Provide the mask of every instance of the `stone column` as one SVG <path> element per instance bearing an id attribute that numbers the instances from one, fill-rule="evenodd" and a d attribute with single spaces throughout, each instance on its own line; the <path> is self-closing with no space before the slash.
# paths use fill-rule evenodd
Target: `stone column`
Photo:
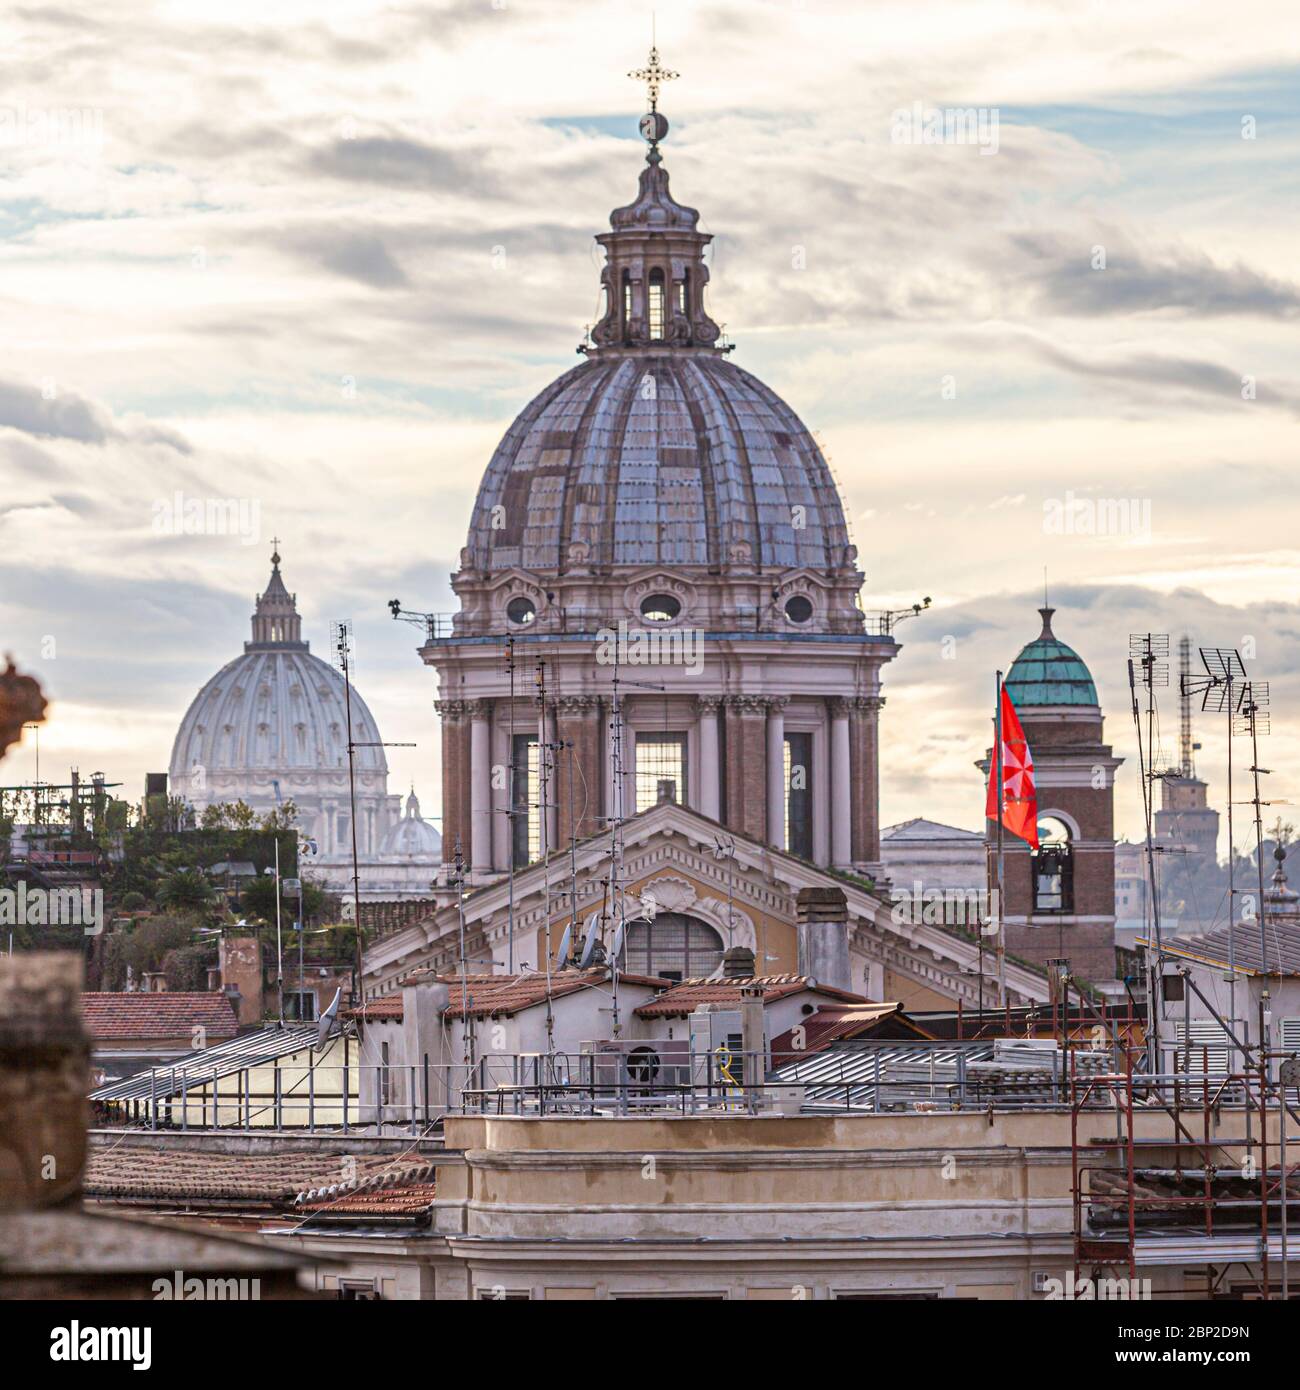
<path id="1" fill-rule="evenodd" d="M 600 758 L 601 728 L 599 698 L 594 695 L 560 697 L 556 706 L 556 741 L 573 745 L 559 750 L 556 756 L 555 798 L 557 802 L 558 848 L 567 848 L 574 833 L 579 840 L 597 834 L 601 828 L 602 801 L 608 776 Z"/>
<path id="2" fill-rule="evenodd" d="M 849 701 L 841 697 L 833 697 L 830 702 L 831 721 L 830 754 L 830 835 L 832 868 L 848 868 L 852 861 L 852 807 L 850 758 Z"/>
<path id="3" fill-rule="evenodd" d="M 462 700 L 435 701 L 435 709 L 442 717 L 442 760 L 443 816 L 442 854 L 444 863 L 451 864 L 455 857 L 455 849 L 458 838 L 467 857 L 469 852 L 470 828 L 465 812 L 466 786 L 469 774 L 468 743 L 468 725 L 466 719 L 466 702 Z"/>
<path id="4" fill-rule="evenodd" d="M 469 701 L 470 731 L 470 862 L 475 873 L 490 872 L 492 867 L 491 800 L 491 703 L 486 700 Z"/>
<path id="5" fill-rule="evenodd" d="M 879 832 L 879 711 L 884 703 L 883 697 L 860 697 L 853 701 L 851 740 L 851 769 L 853 816 L 852 845 L 852 860 L 857 865 L 877 865 L 880 857 Z"/>
<path id="6" fill-rule="evenodd" d="M 727 712 L 726 768 L 727 788 L 727 826 L 738 833 L 760 842 L 764 842 L 766 821 L 765 734 L 767 699 L 755 696 L 732 695 L 725 697 Z"/>
<path id="7" fill-rule="evenodd" d="M 785 819 L 786 793 L 784 770 L 785 743 L 784 738 L 784 709 L 789 700 L 785 697 L 769 698 L 766 731 L 766 766 L 767 842 L 777 849 L 785 849 Z"/>
<path id="8" fill-rule="evenodd" d="M 720 820 L 720 784 L 718 716 L 721 699 L 716 696 L 700 696 L 697 700 L 698 715 L 697 732 L 697 744 L 699 751 L 699 771 L 693 779 L 695 789 L 693 799 L 700 814 L 715 820 Z"/>

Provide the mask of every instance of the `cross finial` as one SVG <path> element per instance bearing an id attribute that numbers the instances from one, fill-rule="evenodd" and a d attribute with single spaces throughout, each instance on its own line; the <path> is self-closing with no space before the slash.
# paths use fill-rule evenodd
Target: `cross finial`
<path id="1" fill-rule="evenodd" d="M 680 74 L 672 70 L 662 67 L 656 46 L 651 45 L 648 66 L 628 73 L 631 79 L 646 82 L 649 100 L 649 108 L 651 112 L 657 112 L 657 101 L 661 85 L 666 82 L 678 78 Z"/>
<path id="2" fill-rule="evenodd" d="M 273 552 L 272 559 L 273 565 L 278 565 L 280 558 L 278 549 L 280 542 L 279 537 L 273 537 L 271 542 L 273 547 Z"/>

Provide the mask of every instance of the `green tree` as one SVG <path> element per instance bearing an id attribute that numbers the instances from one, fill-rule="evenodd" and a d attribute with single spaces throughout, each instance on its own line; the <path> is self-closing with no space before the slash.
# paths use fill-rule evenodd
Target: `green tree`
<path id="1" fill-rule="evenodd" d="M 178 868 L 163 878 L 156 891 L 155 898 L 159 905 L 179 909 L 203 909 L 212 901 L 214 894 L 213 886 L 205 874 L 198 868 Z"/>

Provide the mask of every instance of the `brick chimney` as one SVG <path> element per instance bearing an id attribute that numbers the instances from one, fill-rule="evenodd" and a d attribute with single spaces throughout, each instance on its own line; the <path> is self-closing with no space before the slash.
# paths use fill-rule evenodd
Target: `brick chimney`
<path id="1" fill-rule="evenodd" d="M 263 971 L 260 939 L 255 934 L 235 935 L 228 931 L 220 937 L 219 960 L 222 988 L 230 995 L 241 1028 L 261 1024 L 264 1010 Z"/>
<path id="2" fill-rule="evenodd" d="M 85 1159 L 88 1115 L 89 1045 L 82 1023 L 81 1004 L 83 960 L 73 952 L 28 952 L 0 959 L 0 1210 L 29 1210 L 78 1201 Z"/>
<path id="3" fill-rule="evenodd" d="M 801 888 L 797 897 L 797 927 L 798 973 L 822 983 L 847 990 L 852 988 L 848 944 L 848 916 L 846 895 L 839 887 L 830 886 Z"/>

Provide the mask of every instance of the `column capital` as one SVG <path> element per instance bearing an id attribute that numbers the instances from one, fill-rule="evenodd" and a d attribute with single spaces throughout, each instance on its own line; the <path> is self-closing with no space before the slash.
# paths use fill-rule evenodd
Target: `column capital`
<path id="1" fill-rule="evenodd" d="M 700 695 L 696 697 L 697 712 L 702 715 L 716 715 L 724 702 L 724 697 L 720 695 Z"/>
<path id="2" fill-rule="evenodd" d="M 494 701 L 484 698 L 465 700 L 466 713 L 473 719 L 485 719 L 490 717 Z"/>
<path id="3" fill-rule="evenodd" d="M 450 699 L 448 700 L 435 700 L 434 705 L 435 710 L 447 722 L 458 722 L 467 716 L 470 702 L 460 699 Z"/>
<path id="4" fill-rule="evenodd" d="M 767 706 L 770 713 L 781 714 L 788 705 L 790 701 L 790 697 L 782 695 L 783 696 L 772 696 L 766 697 Z"/>
<path id="5" fill-rule="evenodd" d="M 722 698 L 725 705 L 743 714 L 766 714 L 769 702 L 768 697 L 755 695 L 729 694 Z"/>
<path id="6" fill-rule="evenodd" d="M 853 697 L 834 696 L 829 699 L 829 707 L 832 718 L 839 719 L 848 717 L 854 705 Z"/>
<path id="7" fill-rule="evenodd" d="M 580 717 L 598 712 L 600 705 L 600 696 L 585 694 L 560 697 L 552 703 L 558 716 L 565 718 Z"/>

